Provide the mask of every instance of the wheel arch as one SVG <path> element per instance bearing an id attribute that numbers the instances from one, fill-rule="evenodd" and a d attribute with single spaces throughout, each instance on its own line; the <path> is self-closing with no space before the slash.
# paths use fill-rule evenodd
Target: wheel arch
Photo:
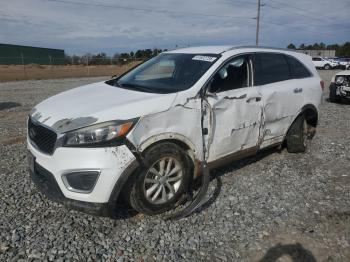
<path id="1" fill-rule="evenodd" d="M 169 142 L 175 143 L 187 152 L 189 157 L 193 162 L 193 166 L 195 174 L 197 171 L 197 163 L 195 155 L 196 153 L 196 148 L 194 144 L 190 140 L 184 136 L 180 134 L 174 133 L 166 133 L 158 135 L 149 137 L 137 147 L 135 147 L 129 143 L 128 143 L 130 147 L 134 147 L 132 151 L 134 151 L 134 155 L 137 156 L 135 160 L 126 168 L 117 181 L 113 189 L 108 202 L 109 208 L 112 210 L 115 206 L 122 195 L 123 189 L 134 177 L 136 172 L 140 166 L 137 154 L 145 153 L 148 149 L 160 143 Z"/>
<path id="2" fill-rule="evenodd" d="M 283 144 L 286 139 L 288 133 L 293 124 L 300 115 L 303 114 L 305 115 L 305 118 L 308 124 L 315 128 L 318 124 L 318 111 L 316 107 L 312 104 L 305 104 L 301 109 L 295 116 L 293 120 L 290 124 L 285 134 L 283 140 Z"/>
<path id="3" fill-rule="evenodd" d="M 197 149 L 193 142 L 185 136 L 178 133 L 171 132 L 167 132 L 167 133 L 158 134 L 150 137 L 145 140 L 138 146 L 137 147 L 138 151 L 142 154 L 144 152 L 149 148 L 154 145 L 162 142 L 172 142 L 178 145 L 182 148 L 187 151 L 190 150 L 193 152 L 193 155 L 196 155 L 197 151 Z"/>
<path id="4" fill-rule="evenodd" d="M 317 108 L 313 105 L 311 104 L 307 104 L 306 106 L 305 104 L 301 110 L 301 112 L 297 115 L 304 114 L 305 116 L 305 118 L 308 124 L 314 127 L 316 127 L 318 124 L 318 112 Z"/>

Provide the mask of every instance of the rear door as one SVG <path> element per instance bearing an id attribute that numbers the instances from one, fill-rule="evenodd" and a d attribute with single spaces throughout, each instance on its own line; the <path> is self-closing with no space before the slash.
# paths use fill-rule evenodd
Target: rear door
<path id="1" fill-rule="evenodd" d="M 289 65 L 286 58 L 282 53 L 256 53 L 253 60 L 254 68 L 254 85 L 262 95 L 263 116 L 262 139 L 261 148 L 281 142 L 295 115 L 300 109 L 303 103 L 302 88 L 292 77 Z"/>

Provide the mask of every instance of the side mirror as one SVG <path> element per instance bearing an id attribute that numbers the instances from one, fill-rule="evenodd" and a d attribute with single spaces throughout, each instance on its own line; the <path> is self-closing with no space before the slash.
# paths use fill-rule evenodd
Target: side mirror
<path id="1" fill-rule="evenodd" d="M 218 84 L 217 86 L 215 83 L 216 82 L 211 81 L 209 85 L 208 91 L 213 94 L 217 93 L 219 90 Z"/>
<path id="2" fill-rule="evenodd" d="M 118 75 L 114 74 L 116 75 L 112 75 L 111 78 L 112 79 L 114 79 L 118 77 Z"/>
<path id="3" fill-rule="evenodd" d="M 216 91 L 219 91 L 217 90 L 218 88 L 214 85 L 213 84 L 213 79 L 211 79 L 209 83 L 208 83 L 206 88 L 203 90 L 206 90 L 204 95 L 208 97 L 214 97 L 215 99 L 216 95 Z"/>

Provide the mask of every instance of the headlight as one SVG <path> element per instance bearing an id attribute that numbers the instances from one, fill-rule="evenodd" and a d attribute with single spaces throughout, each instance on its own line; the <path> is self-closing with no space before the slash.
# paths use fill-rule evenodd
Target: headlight
<path id="1" fill-rule="evenodd" d="M 137 121 L 137 119 L 126 121 L 115 121 L 107 122 L 79 129 L 65 133 L 63 141 L 63 146 L 77 146 L 100 145 L 105 145 L 111 142 L 117 141 L 125 136 L 131 129 Z"/>
<path id="2" fill-rule="evenodd" d="M 338 84 L 343 84 L 345 80 L 346 79 L 342 76 L 338 76 L 338 78 L 337 76 L 335 82 Z"/>

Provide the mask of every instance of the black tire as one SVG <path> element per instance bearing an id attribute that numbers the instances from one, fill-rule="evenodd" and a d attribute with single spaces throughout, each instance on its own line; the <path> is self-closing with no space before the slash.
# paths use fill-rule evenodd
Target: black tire
<path id="1" fill-rule="evenodd" d="M 305 152 L 307 147 L 308 131 L 308 126 L 306 122 L 305 116 L 301 113 L 296 119 L 291 126 L 287 134 L 286 139 L 287 147 L 287 151 L 290 153 L 301 153 Z"/>
<path id="2" fill-rule="evenodd" d="M 334 85 L 332 85 L 328 88 L 330 89 L 329 97 L 329 101 L 333 103 L 339 103 L 341 101 L 341 97 L 339 97 L 336 93 L 336 89 L 338 88 Z"/>
<path id="3" fill-rule="evenodd" d="M 330 65 L 329 64 L 325 64 L 327 65 L 324 65 L 324 69 L 327 70 L 331 69 Z"/>
<path id="4" fill-rule="evenodd" d="M 191 174 L 192 167 L 190 159 L 184 150 L 179 146 L 170 142 L 166 142 L 157 144 L 144 152 L 144 166 L 138 168 L 126 187 L 123 193 L 124 197 L 135 210 L 146 215 L 154 215 L 162 213 L 175 208 L 183 199 L 182 197 L 187 190 L 192 177 Z M 181 183 L 174 195 L 164 203 L 152 203 L 151 200 L 147 199 L 145 185 L 147 184 L 146 177 L 149 178 L 149 174 L 154 173 L 149 170 L 162 160 L 168 157 L 173 158 L 173 161 L 178 161 L 177 164 L 180 164 L 182 169 L 182 173 Z M 154 176 L 159 180 L 160 180 L 158 176 Z M 169 187 L 167 192 L 170 193 Z M 166 187 L 163 183 L 163 187 L 166 188 Z"/>

